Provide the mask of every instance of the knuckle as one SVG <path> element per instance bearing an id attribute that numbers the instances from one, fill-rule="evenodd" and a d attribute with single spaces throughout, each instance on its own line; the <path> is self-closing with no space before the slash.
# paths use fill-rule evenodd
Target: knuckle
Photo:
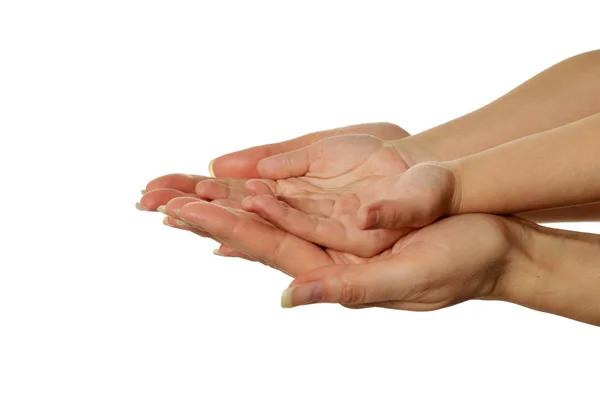
<path id="1" fill-rule="evenodd" d="M 405 216 L 399 209 L 392 209 L 388 214 L 386 217 L 386 223 L 387 227 L 391 227 L 392 228 L 401 226 L 408 220 L 404 220 Z"/>
<path id="2" fill-rule="evenodd" d="M 345 306 L 352 305 L 356 305 L 364 303 L 366 299 L 366 291 L 364 287 L 361 287 L 354 284 L 347 278 L 343 278 L 342 281 L 340 295 L 339 303 Z"/>

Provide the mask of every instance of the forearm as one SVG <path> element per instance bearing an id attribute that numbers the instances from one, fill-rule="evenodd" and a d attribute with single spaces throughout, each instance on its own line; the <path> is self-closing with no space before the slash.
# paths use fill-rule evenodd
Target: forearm
<path id="1" fill-rule="evenodd" d="M 534 309 L 563 316 L 584 322 L 600 326 L 600 236 L 596 235 L 551 229 L 525 222 L 521 222 L 524 226 L 519 253 L 508 267 L 501 283 L 503 292 L 502 299 Z"/>
<path id="2" fill-rule="evenodd" d="M 455 189 L 452 214 L 478 212 L 500 214 L 511 214 L 533 210 L 590 203 L 600 201 L 600 164 L 597 159 L 600 152 L 600 113 L 564 126 L 516 140 L 476 154 L 441 164 L 451 170 L 455 180 Z"/>
<path id="3" fill-rule="evenodd" d="M 446 161 L 476 153 L 500 144 L 563 125 L 596 113 L 600 112 L 600 49 L 573 57 L 559 63 L 539 74 L 493 102 L 471 113 L 421 133 L 399 141 L 399 148 L 413 164 L 425 161 Z"/>
<path id="4" fill-rule="evenodd" d="M 518 215 L 518 216 L 537 223 L 577 222 L 590 221 L 600 221 L 600 202 L 573 206 L 545 209 L 525 212 Z"/>

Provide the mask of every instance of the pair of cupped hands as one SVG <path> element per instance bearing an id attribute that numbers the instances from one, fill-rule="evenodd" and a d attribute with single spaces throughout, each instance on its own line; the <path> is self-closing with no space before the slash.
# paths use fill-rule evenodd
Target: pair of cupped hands
<path id="1" fill-rule="evenodd" d="M 215 254 L 262 262 L 295 278 L 282 295 L 282 306 L 289 307 L 320 302 L 338 303 L 350 308 L 379 307 L 410 310 L 434 310 L 470 299 L 501 299 L 505 275 L 511 264 L 511 247 L 524 221 L 514 218 L 475 214 L 446 217 L 460 208 L 460 198 L 456 198 L 457 184 L 451 171 L 435 163 L 413 164 L 410 154 L 403 150 L 401 139 L 409 135 L 402 129 L 387 122 L 352 126 L 311 134 L 286 142 L 252 148 L 218 158 L 210 166 L 212 177 L 182 174 L 173 174 L 156 178 L 147 184 L 137 208 L 165 213 L 164 224 L 216 240 L 221 244 Z"/>

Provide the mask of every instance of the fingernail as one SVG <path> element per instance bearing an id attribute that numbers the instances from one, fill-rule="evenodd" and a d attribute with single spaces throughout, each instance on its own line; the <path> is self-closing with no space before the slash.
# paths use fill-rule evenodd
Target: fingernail
<path id="1" fill-rule="evenodd" d="M 141 190 L 141 194 L 144 195 L 148 192 L 145 190 Z"/>
<path id="2" fill-rule="evenodd" d="M 283 291 L 281 298 L 281 306 L 284 308 L 290 308 L 302 305 L 317 303 L 323 300 L 324 293 L 323 284 L 320 282 L 313 282 L 290 287 Z"/>
<path id="3" fill-rule="evenodd" d="M 367 215 L 367 217 L 365 225 L 365 229 L 368 229 L 373 227 L 376 226 L 379 220 L 380 216 L 380 214 L 378 210 L 370 210 Z"/>
<path id="4" fill-rule="evenodd" d="M 191 225 L 181 220 L 177 220 L 176 222 L 177 226 L 182 227 L 190 227 Z"/>
<path id="5" fill-rule="evenodd" d="M 220 253 L 218 249 L 217 249 L 213 251 L 213 254 L 219 256 L 224 257 L 228 257 L 228 256 L 221 253 L 221 251 Z"/>
<path id="6" fill-rule="evenodd" d="M 139 202 L 135 204 L 136 209 L 137 209 L 141 211 L 147 211 L 150 209 L 144 208 Z"/>
<path id="7" fill-rule="evenodd" d="M 215 176 L 213 165 L 214 165 L 215 159 L 214 159 L 210 161 L 208 166 L 209 174 L 210 176 L 214 178 Z"/>
<path id="8" fill-rule="evenodd" d="M 164 217 L 163 220 L 163 224 L 167 226 L 172 227 L 170 223 L 168 222 L 169 218 L 168 216 L 166 217 Z"/>
<path id="9" fill-rule="evenodd" d="M 166 214 L 166 206 L 164 205 L 162 205 L 157 208 L 157 211 L 161 213 Z"/>

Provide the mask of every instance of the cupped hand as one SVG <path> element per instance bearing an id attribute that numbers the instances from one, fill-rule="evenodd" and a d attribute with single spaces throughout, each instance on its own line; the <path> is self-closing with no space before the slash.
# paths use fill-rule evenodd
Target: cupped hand
<path id="1" fill-rule="evenodd" d="M 263 159 L 258 163 L 257 170 L 263 179 L 251 180 L 245 186 L 254 194 L 267 196 L 246 198 L 243 204 L 245 210 L 256 213 L 285 230 L 308 240 L 335 250 L 351 252 L 359 256 L 370 257 L 387 248 L 407 231 L 389 230 L 362 231 L 356 227 L 355 216 L 362 199 L 355 193 L 371 191 L 374 185 L 378 187 L 385 183 L 385 176 L 396 176 L 406 171 L 410 164 L 406 155 L 401 153 L 398 143 L 367 135 L 346 135 L 323 139 L 309 146 L 290 152 Z M 279 202 L 270 195 L 285 200 Z M 369 199 L 373 201 L 378 197 L 371 195 Z"/>
<path id="2" fill-rule="evenodd" d="M 263 158 L 284 152 L 297 150 L 327 137 L 337 137 L 346 135 L 369 134 L 379 139 L 392 140 L 407 137 L 408 133 L 399 127 L 389 123 L 368 123 L 313 133 L 288 141 L 256 147 L 225 155 L 216 159 L 211 165 L 210 170 L 220 177 L 212 178 L 198 175 L 176 174 L 165 175 L 152 180 L 147 184 L 142 197 L 138 205 L 140 209 L 153 211 L 166 206 L 169 201 L 179 198 L 226 201 L 228 206 L 232 208 L 241 208 L 241 200 L 251 193 L 245 187 L 247 179 L 242 176 L 256 177 L 256 164 Z M 175 227 L 185 229 L 201 235 L 208 235 L 197 228 L 189 228 L 183 225 L 172 215 L 169 219 L 165 219 L 165 224 Z M 228 255 L 236 253 L 223 244 L 219 251 Z M 242 178 L 226 178 L 222 176 L 237 176 Z"/>
<path id="3" fill-rule="evenodd" d="M 350 252 L 360 256 L 370 257 L 387 248 L 412 229 L 425 226 L 446 215 L 454 201 L 454 184 L 452 172 L 433 164 L 418 164 L 401 175 L 364 177 L 359 184 L 351 184 L 338 188 L 332 188 L 321 190 L 300 189 L 307 179 L 280 180 L 276 181 L 252 180 L 246 186 L 257 195 L 245 198 L 242 203 L 243 209 L 257 214 L 281 228 L 305 239 L 336 250 Z"/>
<path id="4" fill-rule="evenodd" d="M 407 132 L 399 126 L 389 123 L 365 123 L 311 133 L 294 139 L 278 143 L 263 145 L 224 155 L 213 160 L 210 165 L 211 173 L 215 176 L 221 178 L 225 177 L 252 178 L 260 177 L 257 171 L 257 165 L 261 160 L 272 156 L 297 150 L 306 147 L 323 139 L 333 137 L 351 135 L 370 135 L 383 140 L 396 140 L 410 136 Z"/>
<path id="5" fill-rule="evenodd" d="M 528 223 L 517 219 L 481 214 L 471 214 L 447 218 L 409 234 L 393 246 L 389 254 L 364 265 L 332 265 L 323 267 L 297 277 L 282 295 L 282 306 L 289 307 L 321 302 L 329 302 L 356 307 L 381 307 L 408 310 L 433 310 L 453 305 L 471 299 L 505 299 L 509 284 L 507 276 L 512 268 L 519 264 L 522 234 Z"/>
<path id="6" fill-rule="evenodd" d="M 243 253 L 245 257 L 264 263 L 296 278 L 282 296 L 282 305 L 288 307 L 320 302 L 334 302 L 350 307 L 368 307 L 375 306 L 411 310 L 434 310 L 470 299 L 503 299 L 506 284 L 505 277 L 519 255 L 519 242 L 528 222 L 515 219 L 489 215 L 474 214 L 451 217 L 405 235 L 388 249 L 369 259 L 320 247 L 269 224 L 256 215 L 207 202 L 197 201 L 188 203 L 173 211 L 188 224 L 204 230 L 228 246 Z"/>
<path id="7" fill-rule="evenodd" d="M 383 140 L 395 140 L 410 136 L 407 132 L 398 126 L 388 123 L 367 123 L 312 133 L 287 141 L 259 146 L 224 155 L 213 160 L 208 167 L 214 178 L 196 175 L 178 174 L 170 174 L 153 179 L 146 185 L 139 207 L 145 210 L 156 210 L 159 206 L 164 205 L 171 199 L 184 196 L 190 196 L 207 200 L 222 199 L 224 198 L 238 202 L 250 193 L 245 189 L 245 184 L 248 178 L 258 177 L 256 169 L 258 162 L 271 156 L 301 149 L 325 138 L 361 134 L 367 134 Z"/>

